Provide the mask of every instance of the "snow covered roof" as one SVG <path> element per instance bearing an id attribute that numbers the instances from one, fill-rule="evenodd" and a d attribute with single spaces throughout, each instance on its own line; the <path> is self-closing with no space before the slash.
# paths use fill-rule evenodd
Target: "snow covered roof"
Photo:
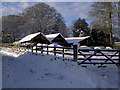
<path id="1" fill-rule="evenodd" d="M 50 41 L 46 38 L 44 34 L 40 32 L 32 34 L 26 36 L 19 41 L 19 43 L 27 42 L 31 41 L 37 37 L 38 35 L 39 37 L 40 38 L 36 39 L 36 42 L 47 44 L 49 43 L 50 45 Z"/>
<path id="2" fill-rule="evenodd" d="M 39 32 L 37 33 L 31 34 L 26 36 L 19 41 L 18 40 L 19 43 L 28 42 L 35 42 L 39 43 L 46 44 L 56 43 L 65 46 L 63 45 L 76 44 L 85 39 L 90 37 L 91 36 L 79 37 L 75 37 L 65 38 L 59 33 L 54 34 L 44 35 L 43 33 Z"/>
<path id="3" fill-rule="evenodd" d="M 45 35 L 50 42 L 53 42 L 51 41 L 59 35 L 63 36 L 59 33 L 55 33 L 57 34 L 53 34 Z"/>
<path id="4" fill-rule="evenodd" d="M 70 44 L 68 43 L 67 42 L 64 37 L 61 33 L 55 33 L 57 34 L 53 34 L 45 35 L 50 42 L 56 44 L 54 43 L 64 46 L 68 46 Z"/>
<path id="5" fill-rule="evenodd" d="M 73 44 L 79 43 L 79 42 L 84 40 L 90 37 L 91 36 L 87 36 L 83 37 L 73 37 L 65 38 L 65 40 L 69 43 L 75 43 Z"/>
<path id="6" fill-rule="evenodd" d="M 37 33 L 31 34 L 26 36 L 19 41 L 19 43 L 26 42 L 31 40 L 35 37 L 41 33 L 39 32 Z"/>
<path id="7" fill-rule="evenodd" d="M 51 34 L 45 35 L 50 42 L 52 42 L 53 38 L 54 39 L 59 35 L 64 38 L 61 33 L 57 33 L 55 34 Z"/>

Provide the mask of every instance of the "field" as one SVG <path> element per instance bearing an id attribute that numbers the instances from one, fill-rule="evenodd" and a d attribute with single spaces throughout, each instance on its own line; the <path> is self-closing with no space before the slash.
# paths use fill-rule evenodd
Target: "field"
<path id="1" fill-rule="evenodd" d="M 77 65 L 77 63 L 69 61 L 64 61 L 61 59 L 59 59 L 52 55 L 47 55 L 41 54 L 35 55 L 37 54 L 32 54 L 29 50 L 29 52 L 20 53 L 4 48 L 4 50 L 2 49 L 1 48 L 0 52 L 2 56 L 2 67 L 3 73 L 2 71 L 3 88 L 118 88 L 118 67 L 115 65 L 109 65 L 105 68 L 98 68 L 92 65 L 90 65 L 86 68 L 79 65 Z"/>

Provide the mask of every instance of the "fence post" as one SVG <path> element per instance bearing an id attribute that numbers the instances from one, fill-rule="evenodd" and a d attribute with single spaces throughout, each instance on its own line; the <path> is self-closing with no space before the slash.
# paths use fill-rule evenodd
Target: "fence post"
<path id="1" fill-rule="evenodd" d="M 37 54 L 37 44 L 36 46 L 36 56 Z"/>
<path id="2" fill-rule="evenodd" d="M 33 52 L 33 45 L 32 47 L 32 54 Z"/>
<path id="3" fill-rule="evenodd" d="M 54 54 L 56 57 L 56 48 L 54 44 Z"/>
<path id="4" fill-rule="evenodd" d="M 49 53 L 48 48 L 48 44 L 47 47 L 47 56 Z"/>
<path id="5" fill-rule="evenodd" d="M 118 60 L 119 58 L 118 64 L 119 62 L 119 68 L 120 66 L 120 47 L 119 50 L 119 55 Z"/>
<path id="6" fill-rule="evenodd" d="M 41 46 L 41 55 L 43 52 L 43 43 Z"/>
<path id="7" fill-rule="evenodd" d="M 64 46 L 63 49 L 63 53 L 62 51 L 63 55 L 63 59 L 64 57 Z"/>
<path id="8" fill-rule="evenodd" d="M 73 57 L 74 61 L 77 61 L 78 55 L 78 46 L 77 45 L 73 45 Z"/>

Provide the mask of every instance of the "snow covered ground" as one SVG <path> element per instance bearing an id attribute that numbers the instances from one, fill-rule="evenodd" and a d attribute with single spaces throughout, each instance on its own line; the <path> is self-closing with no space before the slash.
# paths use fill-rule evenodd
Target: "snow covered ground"
<path id="1" fill-rule="evenodd" d="M 105 68 L 98 68 L 92 65 L 90 65 L 86 68 L 83 67 L 79 65 L 78 66 L 76 62 L 68 61 L 64 61 L 61 59 L 56 58 L 55 56 L 49 55 L 44 55 L 38 54 L 40 55 L 33 54 L 30 52 L 16 54 L 15 50 L 14 52 L 6 49 L 2 50 L 0 50 L 0 55 L 3 55 L 2 60 L 2 87 L 5 88 L 118 88 L 118 68 L 114 65 L 110 65 Z M 10 54 L 11 52 L 12 54 L 12 55 Z M 19 54 L 18 55 L 18 56 L 15 55 Z"/>
<path id="2" fill-rule="evenodd" d="M 2 56 L 0 54 L 0 89 L 2 89 Z"/>

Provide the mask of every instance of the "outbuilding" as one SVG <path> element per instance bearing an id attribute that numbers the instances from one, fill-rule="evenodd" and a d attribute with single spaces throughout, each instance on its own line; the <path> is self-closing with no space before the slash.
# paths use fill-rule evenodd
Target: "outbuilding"
<path id="1" fill-rule="evenodd" d="M 53 34 L 45 35 L 48 40 L 52 43 L 54 43 L 58 44 L 62 46 L 69 46 L 69 44 L 65 39 L 61 33 L 55 33 L 57 34 Z"/>
<path id="2" fill-rule="evenodd" d="M 36 43 L 47 44 L 51 44 L 51 42 L 47 39 L 43 33 L 39 32 L 37 33 L 31 34 L 26 36 L 19 41 L 17 42 L 22 43 Z"/>

